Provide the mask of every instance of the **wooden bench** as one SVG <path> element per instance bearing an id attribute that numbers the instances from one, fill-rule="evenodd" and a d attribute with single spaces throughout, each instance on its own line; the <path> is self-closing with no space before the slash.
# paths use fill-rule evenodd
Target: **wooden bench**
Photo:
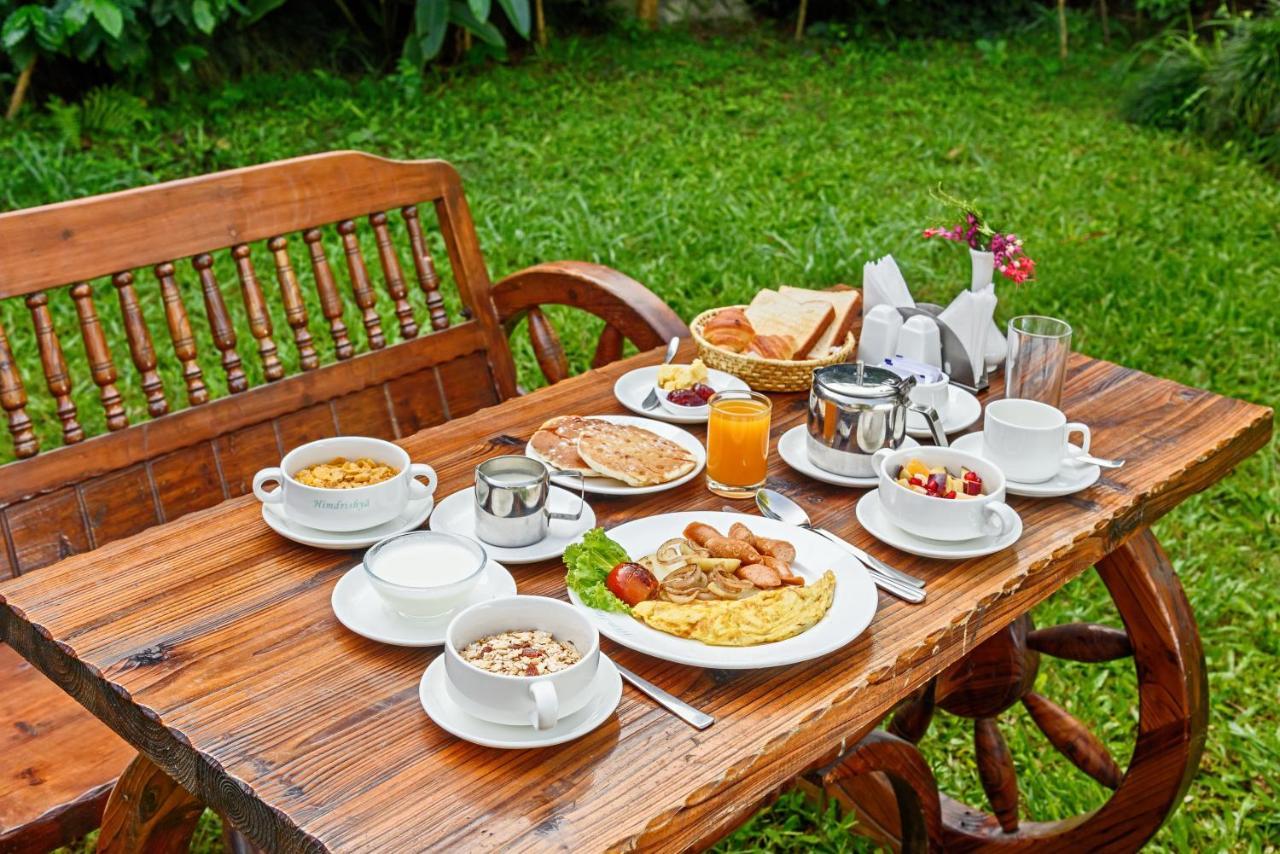
<path id="1" fill-rule="evenodd" d="M 0 467 L 0 579 L 18 575 L 245 493 L 255 472 L 301 442 L 344 433 L 396 439 L 518 394 L 509 335 L 523 318 L 542 374 L 552 383 L 569 375 L 566 353 L 541 305 L 572 305 L 605 321 L 592 362 L 599 366 L 621 357 L 625 340 L 644 350 L 689 332 L 684 323 L 648 289 L 620 273 L 590 263 L 558 262 L 534 266 L 491 284 L 457 172 L 444 161 L 395 162 L 356 152 L 336 151 L 0 215 L 0 299 L 24 298 L 43 367 L 43 383 L 21 373 L 9 342 L 19 337 L 0 326 L 0 397 L 17 460 Z M 45 852 L 97 828 L 110 787 L 136 753 L 11 650 L 0 649 L 0 851 Z M 71 391 L 89 375 L 97 388 L 107 432 L 89 438 Z M 70 366 L 52 307 L 73 302 L 87 364 Z M 181 364 L 181 383 L 166 385 L 159 369 L 164 358 Z M 162 300 L 164 328 L 148 322 L 142 306 Z M 433 258 L 432 208 L 446 257 Z M 61 447 L 41 448 L 40 432 L 61 434 Z M 124 348 L 137 379 L 121 377 Z M 117 325 L 107 300 L 119 304 Z M 201 303 L 208 330 L 198 324 Z"/>

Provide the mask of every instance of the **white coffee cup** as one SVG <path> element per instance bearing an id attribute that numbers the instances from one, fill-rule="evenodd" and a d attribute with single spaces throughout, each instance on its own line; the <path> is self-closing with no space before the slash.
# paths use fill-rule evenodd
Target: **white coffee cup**
<path id="1" fill-rule="evenodd" d="M 407 453 L 398 445 L 378 438 L 353 436 L 322 439 L 299 446 L 286 455 L 279 466 L 265 468 L 256 473 L 253 480 L 253 493 L 263 504 L 279 504 L 290 522 L 330 532 L 343 532 L 361 530 L 388 522 L 404 511 L 409 501 L 431 496 L 437 484 L 436 474 L 429 465 L 411 462 Z M 377 483 L 350 489 L 331 489 L 304 485 L 292 477 L 298 470 L 320 463 L 328 463 L 339 457 L 350 460 L 366 458 L 395 467 L 398 473 L 391 478 Z M 278 488 L 269 492 L 263 486 L 270 481 L 278 482 Z M 427 477 L 427 485 L 417 481 L 417 477 Z"/>
<path id="2" fill-rule="evenodd" d="M 898 337 L 904 322 L 897 308 L 887 304 L 881 304 L 868 309 L 864 314 L 862 327 L 858 342 L 858 360 L 870 365 L 878 365 L 887 357 L 894 355 L 897 351 Z"/>
<path id="3" fill-rule="evenodd" d="M 375 544 L 366 554 L 362 565 L 370 585 L 388 607 L 405 617 L 412 619 L 429 619 L 443 616 L 463 602 L 482 576 L 489 557 L 482 546 L 471 539 L 446 532 L 415 530 L 391 536 Z"/>
<path id="4" fill-rule="evenodd" d="M 1017 516 L 1005 502 L 1005 477 L 995 464 L 974 455 L 948 448 L 920 447 L 895 450 L 881 449 L 872 456 L 878 480 L 878 496 L 885 515 L 894 525 L 918 537 L 943 541 L 962 541 L 984 536 L 1001 536 L 1017 524 Z M 983 479 L 983 494 L 969 498 L 946 499 L 918 493 L 897 483 L 896 476 L 898 469 L 914 458 L 931 467 L 943 466 L 958 477 L 961 467 L 971 469 Z"/>
<path id="5" fill-rule="evenodd" d="M 540 730 L 550 729 L 559 720 L 584 708 L 593 698 L 592 688 L 599 664 L 599 633 L 582 613 L 569 604 L 548 597 L 518 595 L 499 598 L 474 605 L 460 612 L 446 628 L 445 649 L 446 691 L 452 700 L 465 711 L 483 720 L 506 725 L 531 725 Z M 513 676 L 484 671 L 464 661 L 460 653 L 469 643 L 504 631 L 539 630 L 548 632 L 558 641 L 572 643 L 582 658 L 566 669 L 540 676 Z"/>
<path id="6" fill-rule="evenodd" d="M 1067 421 L 1065 414 L 1053 406 L 1029 399 L 1007 398 L 988 403 L 985 412 L 983 436 L 983 455 L 997 464 L 1009 479 L 1021 483 L 1040 483 L 1054 478 L 1064 466 L 1078 466 L 1068 442 L 1072 433 L 1081 433 L 1080 447 L 1088 453 L 1091 439 L 1090 430 L 1085 424 Z"/>
<path id="7" fill-rule="evenodd" d="M 918 378 L 916 384 L 911 390 L 909 394 L 910 399 L 915 403 L 933 408 L 940 418 L 944 421 L 949 403 L 950 388 L 949 377 L 944 373 L 940 373 L 940 378 L 932 381 L 923 381 Z"/>

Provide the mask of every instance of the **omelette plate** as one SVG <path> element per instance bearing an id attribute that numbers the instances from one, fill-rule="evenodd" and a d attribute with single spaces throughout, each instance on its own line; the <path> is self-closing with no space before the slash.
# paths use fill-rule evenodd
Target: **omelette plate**
<path id="1" fill-rule="evenodd" d="M 621 545 L 632 559 L 651 553 L 666 540 L 679 536 L 690 522 L 704 522 L 725 533 L 734 522 L 741 522 L 759 536 L 792 542 L 798 555 L 791 569 L 805 578 L 807 584 L 815 583 L 828 568 L 837 576 L 832 608 L 814 626 L 798 635 L 776 642 L 744 647 L 715 646 L 657 631 L 629 615 L 602 611 L 585 606 L 573 590 L 569 590 L 570 601 L 584 612 L 601 634 L 635 651 L 680 664 L 717 669 L 751 669 L 796 664 L 826 655 L 850 643 L 866 629 L 874 615 L 879 597 L 867 571 L 857 561 L 825 538 L 800 528 L 758 516 L 723 512 L 698 511 L 663 514 L 623 523 L 607 531 L 608 536 Z"/>

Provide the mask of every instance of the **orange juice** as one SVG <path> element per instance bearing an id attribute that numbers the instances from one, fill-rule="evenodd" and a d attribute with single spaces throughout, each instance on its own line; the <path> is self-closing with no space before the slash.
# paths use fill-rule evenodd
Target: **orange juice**
<path id="1" fill-rule="evenodd" d="M 735 498 L 750 497 L 766 480 L 771 410 L 771 401 L 761 393 L 745 391 L 729 391 L 714 395 L 711 400 L 707 439 L 707 483 L 710 490 L 719 495 Z"/>

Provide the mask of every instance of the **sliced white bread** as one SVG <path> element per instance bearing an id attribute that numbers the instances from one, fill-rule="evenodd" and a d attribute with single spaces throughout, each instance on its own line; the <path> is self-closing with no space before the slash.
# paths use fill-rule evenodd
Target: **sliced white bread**
<path id="1" fill-rule="evenodd" d="M 826 356 L 831 348 L 841 346 L 852 326 L 859 303 L 860 292 L 856 290 L 836 291 L 818 291 L 783 285 L 778 289 L 781 294 L 800 301 L 816 301 L 828 304 L 835 310 L 835 319 L 811 349 L 802 354 L 810 358 Z"/>
<path id="2" fill-rule="evenodd" d="M 835 311 L 830 304 L 818 301 L 800 301 L 771 290 L 758 291 L 745 312 L 756 334 L 761 336 L 782 335 L 789 337 L 793 343 L 793 351 L 797 358 L 809 352 L 834 321 Z"/>

